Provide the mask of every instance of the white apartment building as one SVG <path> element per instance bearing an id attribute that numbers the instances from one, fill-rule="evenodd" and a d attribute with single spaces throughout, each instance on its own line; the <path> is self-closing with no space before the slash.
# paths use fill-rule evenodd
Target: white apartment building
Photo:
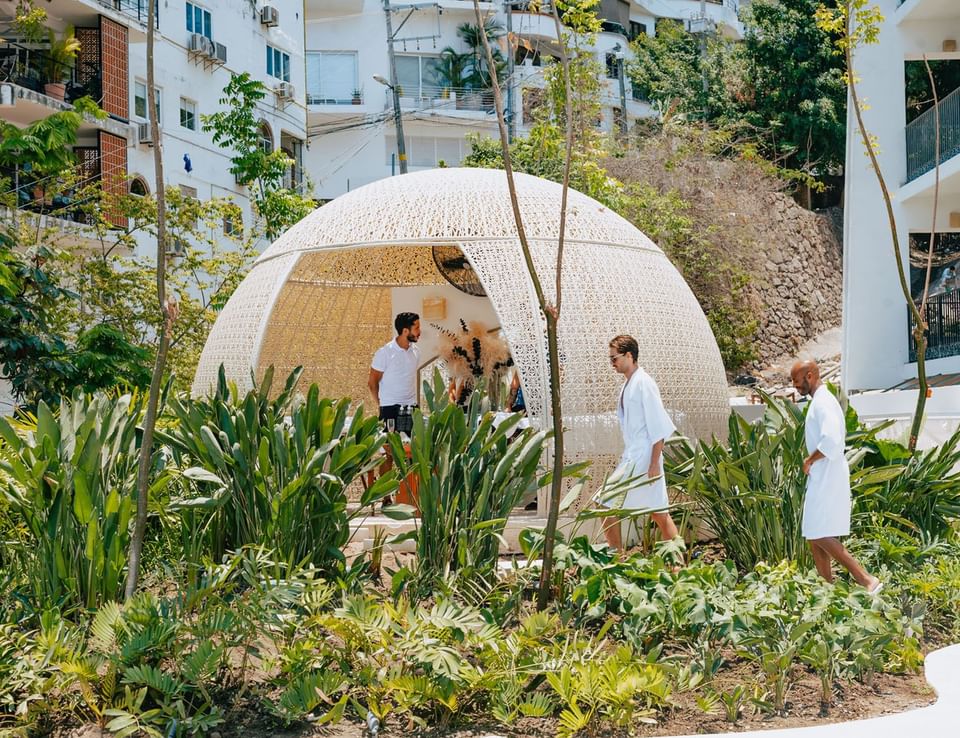
<path id="1" fill-rule="evenodd" d="M 285 150 L 296 162 L 290 174 L 292 180 L 300 180 L 306 133 L 304 38 L 304 6 L 300 0 L 168 0 L 159 4 L 155 52 L 155 76 L 158 95 L 157 113 L 164 140 L 164 174 L 166 183 L 196 198 L 232 197 L 241 208 L 245 226 L 252 224 L 248 195 L 229 172 L 230 152 L 212 143 L 212 135 L 201 130 L 201 116 L 222 109 L 219 100 L 232 73 L 248 72 L 271 90 L 258 109 L 264 145 Z M 37 4 L 48 13 L 48 26 L 59 34 L 72 25 L 81 48 L 64 90 L 50 89 L 45 55 L 46 42 L 34 43 L 18 37 L 12 21 L 16 6 L 12 1 L 0 4 L 0 117 L 22 126 L 71 106 L 71 101 L 85 94 L 96 99 L 109 117 L 84 123 L 75 149 L 82 172 L 90 178 L 102 178 L 105 187 L 114 187 L 114 175 L 128 174 L 132 192 L 153 192 L 155 179 L 146 90 L 146 42 L 147 0 L 53 0 Z M 20 199 L 24 210 L 31 210 L 29 192 Z"/>
<path id="2" fill-rule="evenodd" d="M 308 114 L 308 149 L 305 167 L 318 199 L 330 199 L 359 186 L 399 172 L 392 89 L 374 79 L 392 80 L 388 52 L 386 12 L 383 0 L 306 0 L 306 99 Z M 391 16 L 408 170 L 458 165 L 469 152 L 468 133 L 498 136 L 492 96 L 458 86 L 456 76 L 441 71 L 445 48 L 461 53 L 470 51 L 456 30 L 463 23 L 476 24 L 473 0 L 390 0 Z M 625 115 L 628 127 L 634 120 L 654 114 L 649 105 L 633 93 L 628 80 L 621 80 L 622 61 L 629 59 L 629 41 L 642 33 L 653 34 L 659 17 L 686 21 L 695 30 L 706 27 L 736 38 L 742 37 L 738 0 L 602 0 L 597 11 L 604 24 L 593 48 L 604 70 L 601 129 L 612 133 Z M 542 64 L 558 54 L 558 37 L 549 4 L 510 0 L 480 0 L 482 12 L 505 31 L 499 43 L 503 56 L 512 58 L 507 105 L 515 133 L 527 132 L 543 83 Z"/>
<path id="3" fill-rule="evenodd" d="M 874 0 L 884 15 L 878 43 L 857 49 L 855 61 L 859 92 L 865 104 L 866 125 L 878 142 L 881 166 L 892 195 L 902 256 L 914 294 L 922 293 L 926 251 L 932 224 L 935 186 L 936 116 L 933 108 L 916 117 L 906 111 L 905 64 L 923 59 L 960 61 L 960 3 L 955 0 Z M 892 249 L 892 239 L 879 185 L 869 163 L 851 106 L 848 117 L 844 242 L 844 298 L 842 364 L 842 384 L 847 391 L 891 388 L 918 376 L 909 319 Z M 960 283 L 956 276 L 960 251 L 960 89 L 942 96 L 940 107 L 940 195 L 936 229 L 942 235 L 934 258 L 927 318 L 929 333 L 927 371 L 929 375 L 960 373 Z M 935 389 L 931 413 L 946 412 L 941 406 L 952 394 Z M 960 411 L 960 395 L 951 401 L 958 404 L 951 412 Z"/>

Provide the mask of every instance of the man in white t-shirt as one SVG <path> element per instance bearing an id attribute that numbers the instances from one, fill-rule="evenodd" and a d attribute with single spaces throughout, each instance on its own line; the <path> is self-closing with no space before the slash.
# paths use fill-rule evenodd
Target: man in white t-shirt
<path id="1" fill-rule="evenodd" d="M 417 389 L 416 382 L 419 365 L 419 351 L 416 344 L 421 334 L 419 315 L 411 312 L 402 312 L 397 315 L 394 322 L 397 336 L 379 349 L 373 357 L 368 382 L 373 398 L 379 408 L 379 416 L 382 421 L 394 420 L 396 431 L 410 434 L 412 427 L 412 410 L 417 404 Z"/>

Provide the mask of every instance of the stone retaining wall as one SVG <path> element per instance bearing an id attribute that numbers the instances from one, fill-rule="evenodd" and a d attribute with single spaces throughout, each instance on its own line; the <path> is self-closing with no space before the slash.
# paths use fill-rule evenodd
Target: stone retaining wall
<path id="1" fill-rule="evenodd" d="M 748 214 L 755 232 L 756 254 L 750 270 L 752 276 L 751 287 L 755 295 L 760 323 L 757 337 L 760 366 L 765 365 L 780 356 L 794 354 L 802 344 L 826 330 L 840 325 L 842 310 L 842 248 L 830 215 L 807 211 L 788 196 L 781 193 L 764 194 Z"/>

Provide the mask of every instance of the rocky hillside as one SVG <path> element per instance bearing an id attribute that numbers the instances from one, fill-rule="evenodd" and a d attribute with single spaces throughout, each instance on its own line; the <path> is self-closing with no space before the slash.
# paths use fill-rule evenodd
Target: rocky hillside
<path id="1" fill-rule="evenodd" d="M 727 365 L 728 371 L 759 370 L 841 323 L 842 251 L 834 214 L 813 213 L 800 206 L 786 193 L 787 184 L 753 161 L 714 150 L 698 141 L 662 133 L 644 140 L 641 150 L 604 162 L 607 170 L 640 197 L 632 212 L 625 213 L 668 253 L 681 270 L 714 324 L 723 352 L 725 340 L 739 340 L 750 360 L 742 367 Z M 684 222 L 684 228 L 667 225 L 671 219 Z"/>

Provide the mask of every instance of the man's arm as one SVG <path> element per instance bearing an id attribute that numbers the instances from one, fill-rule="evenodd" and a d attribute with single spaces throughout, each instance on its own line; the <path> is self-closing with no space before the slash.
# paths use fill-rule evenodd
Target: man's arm
<path id="1" fill-rule="evenodd" d="M 660 460 L 664 443 L 664 439 L 660 439 L 652 446 L 651 453 L 651 458 L 650 465 L 647 472 L 647 476 L 651 478 L 661 476 L 660 464 Z"/>
<path id="2" fill-rule="evenodd" d="M 375 369 L 371 367 L 368 380 L 368 385 L 375 403 L 379 411 L 380 404 L 379 393 L 379 385 L 383 376 L 383 372 Z"/>
<path id="3" fill-rule="evenodd" d="M 826 457 L 821 450 L 817 449 L 805 459 L 803 463 L 803 472 L 805 475 L 809 475 L 811 467 L 813 464 L 822 459 L 826 458 Z"/>

